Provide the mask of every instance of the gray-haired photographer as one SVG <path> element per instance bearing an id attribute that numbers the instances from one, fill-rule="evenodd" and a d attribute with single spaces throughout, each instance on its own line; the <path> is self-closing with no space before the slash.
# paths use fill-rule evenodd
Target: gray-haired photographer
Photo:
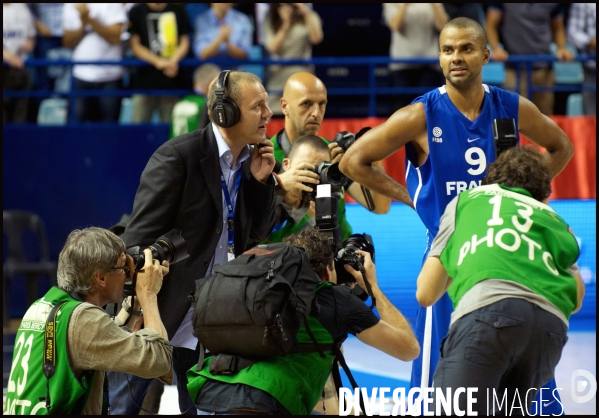
<path id="1" fill-rule="evenodd" d="M 148 378 L 160 377 L 167 383 L 172 383 L 172 349 L 158 311 L 157 295 L 161 288 L 163 277 L 169 270 L 168 260 L 161 263 L 153 258 L 151 249 L 143 249 L 144 264 L 136 272 L 132 257 L 126 254 L 124 242 L 113 233 L 101 228 L 92 227 L 72 231 L 59 255 L 57 275 L 58 286 L 52 288 L 29 308 L 24 316 L 17 333 L 11 370 L 8 381 L 4 414 L 97 414 L 109 412 L 110 407 L 103 398 L 105 387 L 104 371 L 115 371 L 134 374 Z M 135 291 L 137 303 L 128 312 L 123 308 L 114 321 L 102 308 L 105 304 L 122 302 L 124 284 L 136 275 Z M 127 323 L 129 328 L 118 326 Z M 139 330 L 143 321 L 144 329 Z"/>

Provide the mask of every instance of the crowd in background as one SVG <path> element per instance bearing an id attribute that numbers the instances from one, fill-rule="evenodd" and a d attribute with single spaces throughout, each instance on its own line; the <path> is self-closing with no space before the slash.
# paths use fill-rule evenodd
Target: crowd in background
<path id="1" fill-rule="evenodd" d="M 281 59 L 312 59 L 312 47 L 326 42 L 323 29 L 327 24 L 311 3 L 174 3 L 3 3 L 3 89 L 8 90 L 40 90 L 66 93 L 70 90 L 71 68 L 64 66 L 24 67 L 26 58 L 71 59 L 75 61 L 112 60 L 135 56 L 151 66 L 126 68 L 118 65 L 74 65 L 72 71 L 76 90 L 107 90 L 132 89 L 132 123 L 149 123 L 155 110 L 162 122 L 170 122 L 173 108 L 182 95 L 170 95 L 167 90 L 193 90 L 193 68 L 179 67 L 180 60 L 187 57 L 246 59 L 260 56 Z M 372 6 L 381 8 L 381 21 L 390 31 L 390 58 L 425 58 L 438 56 L 438 32 L 448 20 L 460 16 L 473 17 L 486 27 L 493 61 L 505 61 L 509 55 L 551 54 L 550 43 L 558 46 L 554 53 L 560 61 L 574 60 L 574 49 L 581 53 L 595 54 L 596 5 L 584 3 L 560 4 L 470 3 L 463 4 L 445 3 L 386 3 Z M 438 65 L 415 65 L 394 63 L 389 65 L 391 85 L 398 87 L 437 87 L 445 81 Z M 99 97 L 79 96 L 75 107 L 77 121 L 118 122 L 122 97 L 100 93 Z M 271 65 L 266 69 L 264 82 L 271 97 L 270 104 L 275 115 L 281 115 L 279 104 L 280 92 L 289 75 L 299 71 L 315 72 L 314 65 Z M 34 122 L 42 98 L 5 98 L 3 117 L 4 122 Z M 555 82 L 550 62 L 534 63 L 532 85 L 551 86 Z M 553 92 L 534 93 L 533 100 L 544 113 L 550 115 L 554 110 Z M 505 86 L 516 90 L 515 81 L 518 68 L 508 62 Z M 409 104 L 419 93 L 394 96 L 393 110 Z M 585 93 L 585 114 L 595 114 L 595 91 Z M 585 84 L 595 83 L 595 61 L 585 63 Z M 144 94 L 144 90 L 166 90 L 162 95 Z M 520 92 L 525 88 L 526 77 L 521 77 Z"/>

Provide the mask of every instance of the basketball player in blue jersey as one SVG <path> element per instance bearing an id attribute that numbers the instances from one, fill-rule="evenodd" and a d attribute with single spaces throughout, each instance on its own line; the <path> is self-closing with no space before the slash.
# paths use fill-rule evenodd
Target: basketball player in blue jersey
<path id="1" fill-rule="evenodd" d="M 428 241 L 423 262 L 438 231 L 440 217 L 450 200 L 462 191 L 479 185 L 495 155 L 492 127 L 493 120 L 499 118 L 512 118 L 516 120 L 517 131 L 548 151 L 543 155 L 547 159 L 553 178 L 561 171 L 573 155 L 573 147 L 567 135 L 550 119 L 542 114 L 532 102 L 516 94 L 482 83 L 482 67 L 488 63 L 490 54 L 484 29 L 474 20 L 461 17 L 447 22 L 440 34 L 440 62 L 447 84 L 414 100 L 412 104 L 398 110 L 384 123 L 369 131 L 347 151 L 340 163 L 341 171 L 350 178 L 369 188 L 413 207 L 427 228 Z M 413 363 L 411 386 L 425 388 L 432 386 L 432 379 L 438 359 L 442 339 L 447 335 L 452 309 L 451 303 L 446 293 L 434 306 L 426 308 L 418 307 L 416 333 L 422 348 L 420 357 Z M 388 157 L 404 145 L 406 146 L 406 189 L 371 163 Z M 543 414 L 562 414 L 561 404 L 555 402 L 542 410 Z M 549 387 L 553 389 L 556 383 L 552 380 Z"/>

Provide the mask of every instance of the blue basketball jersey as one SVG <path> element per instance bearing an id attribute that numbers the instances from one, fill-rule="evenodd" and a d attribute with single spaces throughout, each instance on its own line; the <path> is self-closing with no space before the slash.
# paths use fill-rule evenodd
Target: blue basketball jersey
<path id="1" fill-rule="evenodd" d="M 419 215 L 426 227 L 430 245 L 438 231 L 440 219 L 448 203 L 462 191 L 478 186 L 485 175 L 489 164 L 495 160 L 495 149 L 492 126 L 493 120 L 497 118 L 514 118 L 518 127 L 518 95 L 495 87 L 483 84 L 485 94 L 482 111 L 475 121 L 471 121 L 462 114 L 451 101 L 444 86 L 429 92 L 413 101 L 424 103 L 426 114 L 429 154 L 427 159 L 422 166 L 416 167 L 417 160 L 415 150 L 409 142 L 406 146 L 406 182 L 409 193 Z M 520 135 L 516 132 L 518 144 Z"/>

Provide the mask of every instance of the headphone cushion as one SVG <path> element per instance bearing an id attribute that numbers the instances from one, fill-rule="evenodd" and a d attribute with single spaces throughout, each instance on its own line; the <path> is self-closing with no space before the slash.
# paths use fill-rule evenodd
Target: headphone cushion
<path id="1" fill-rule="evenodd" d="M 222 111 L 224 114 L 224 120 L 222 123 L 218 114 L 220 112 L 215 108 L 218 106 L 214 106 L 213 110 L 215 123 L 220 126 L 226 128 L 230 127 L 234 125 L 239 121 L 240 117 L 240 111 L 238 107 L 235 102 L 230 99 L 226 97 L 222 99 Z"/>

